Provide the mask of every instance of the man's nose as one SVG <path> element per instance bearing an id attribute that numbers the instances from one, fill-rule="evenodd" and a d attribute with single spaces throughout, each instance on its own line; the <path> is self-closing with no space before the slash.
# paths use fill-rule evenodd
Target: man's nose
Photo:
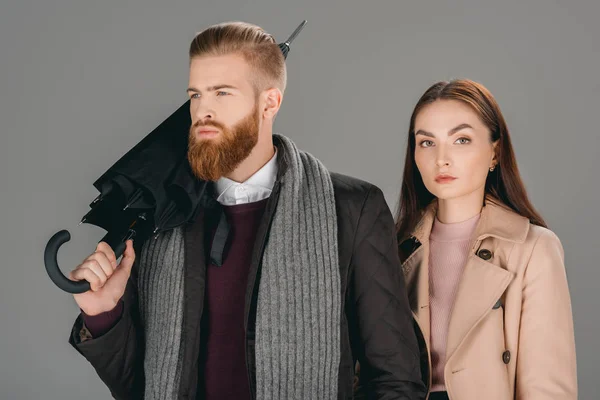
<path id="1" fill-rule="evenodd" d="M 197 121 L 215 120 L 215 112 L 213 108 L 206 102 L 204 102 L 197 105 L 194 114 L 196 122 Z"/>

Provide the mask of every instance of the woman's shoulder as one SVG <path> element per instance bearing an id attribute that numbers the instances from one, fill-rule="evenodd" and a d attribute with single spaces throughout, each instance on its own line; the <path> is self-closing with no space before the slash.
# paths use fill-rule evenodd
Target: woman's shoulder
<path id="1" fill-rule="evenodd" d="M 497 200 L 494 200 L 488 204 L 492 205 L 492 217 L 493 223 L 491 223 L 496 229 L 500 229 L 506 233 L 512 235 L 512 239 L 516 242 L 520 242 L 525 247 L 535 247 L 540 244 L 546 244 L 561 245 L 561 241 L 556 233 L 548 227 L 542 226 L 532 222 L 527 217 L 523 216 L 503 203 Z"/>
<path id="2" fill-rule="evenodd" d="M 528 239 L 537 241 L 541 239 L 544 240 L 556 240 L 560 241 L 559 237 L 554 231 L 549 228 L 542 226 L 529 222 L 529 228 Z"/>
<path id="3" fill-rule="evenodd" d="M 558 261 L 560 264 L 564 258 L 564 251 L 562 243 L 558 236 L 552 229 L 537 224 L 501 203 L 496 202 L 492 216 L 494 222 L 490 224 L 490 230 L 494 232 L 498 237 L 503 237 L 511 242 L 512 250 L 511 258 L 514 260 L 520 260 L 518 264 L 524 264 L 524 266 L 530 263 L 547 262 L 551 260 Z"/>
<path id="4" fill-rule="evenodd" d="M 529 229 L 526 242 L 529 243 L 532 249 L 532 253 L 539 252 L 547 252 L 550 250 L 558 251 L 562 257 L 563 249 L 562 242 L 556 233 L 549 228 L 529 222 Z"/>

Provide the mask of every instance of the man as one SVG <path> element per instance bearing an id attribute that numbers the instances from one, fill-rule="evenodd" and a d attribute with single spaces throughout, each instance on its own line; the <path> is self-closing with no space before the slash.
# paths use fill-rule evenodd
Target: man
<path id="1" fill-rule="evenodd" d="M 116 399 L 352 399 L 354 367 L 360 361 L 361 383 L 374 399 L 425 398 L 418 357 L 419 351 L 399 262 L 393 220 L 380 189 L 368 183 L 328 171 L 312 155 L 299 151 L 290 139 L 271 131 L 287 84 L 284 57 L 273 38 L 257 26 L 244 23 L 226 23 L 210 27 L 196 36 L 190 46 L 189 94 L 191 119 L 188 159 L 195 176 L 212 183 L 193 221 L 148 241 L 136 253 L 130 240 L 119 265 L 112 250 L 104 243 L 69 275 L 72 280 L 89 280 L 92 290 L 74 297 L 82 312 L 73 326 L 70 342 L 93 366 Z"/>

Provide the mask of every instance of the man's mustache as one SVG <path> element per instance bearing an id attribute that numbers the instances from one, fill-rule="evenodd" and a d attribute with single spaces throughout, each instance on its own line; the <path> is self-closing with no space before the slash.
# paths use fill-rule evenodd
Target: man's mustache
<path id="1" fill-rule="evenodd" d="M 198 120 L 193 124 L 192 129 L 196 129 L 202 127 L 210 126 L 218 128 L 222 130 L 224 130 L 224 125 L 216 121 L 206 121 Z"/>

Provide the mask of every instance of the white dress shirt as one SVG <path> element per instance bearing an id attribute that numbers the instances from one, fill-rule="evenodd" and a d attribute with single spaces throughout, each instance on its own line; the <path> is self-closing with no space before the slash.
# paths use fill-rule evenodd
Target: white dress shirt
<path id="1" fill-rule="evenodd" d="M 225 177 L 222 177 L 214 183 L 217 195 L 217 201 L 224 205 L 232 205 L 250 203 L 259 201 L 269 197 L 271 193 L 276 180 L 278 168 L 277 163 L 277 150 L 275 147 L 275 154 L 264 166 L 244 182 L 237 182 Z"/>

